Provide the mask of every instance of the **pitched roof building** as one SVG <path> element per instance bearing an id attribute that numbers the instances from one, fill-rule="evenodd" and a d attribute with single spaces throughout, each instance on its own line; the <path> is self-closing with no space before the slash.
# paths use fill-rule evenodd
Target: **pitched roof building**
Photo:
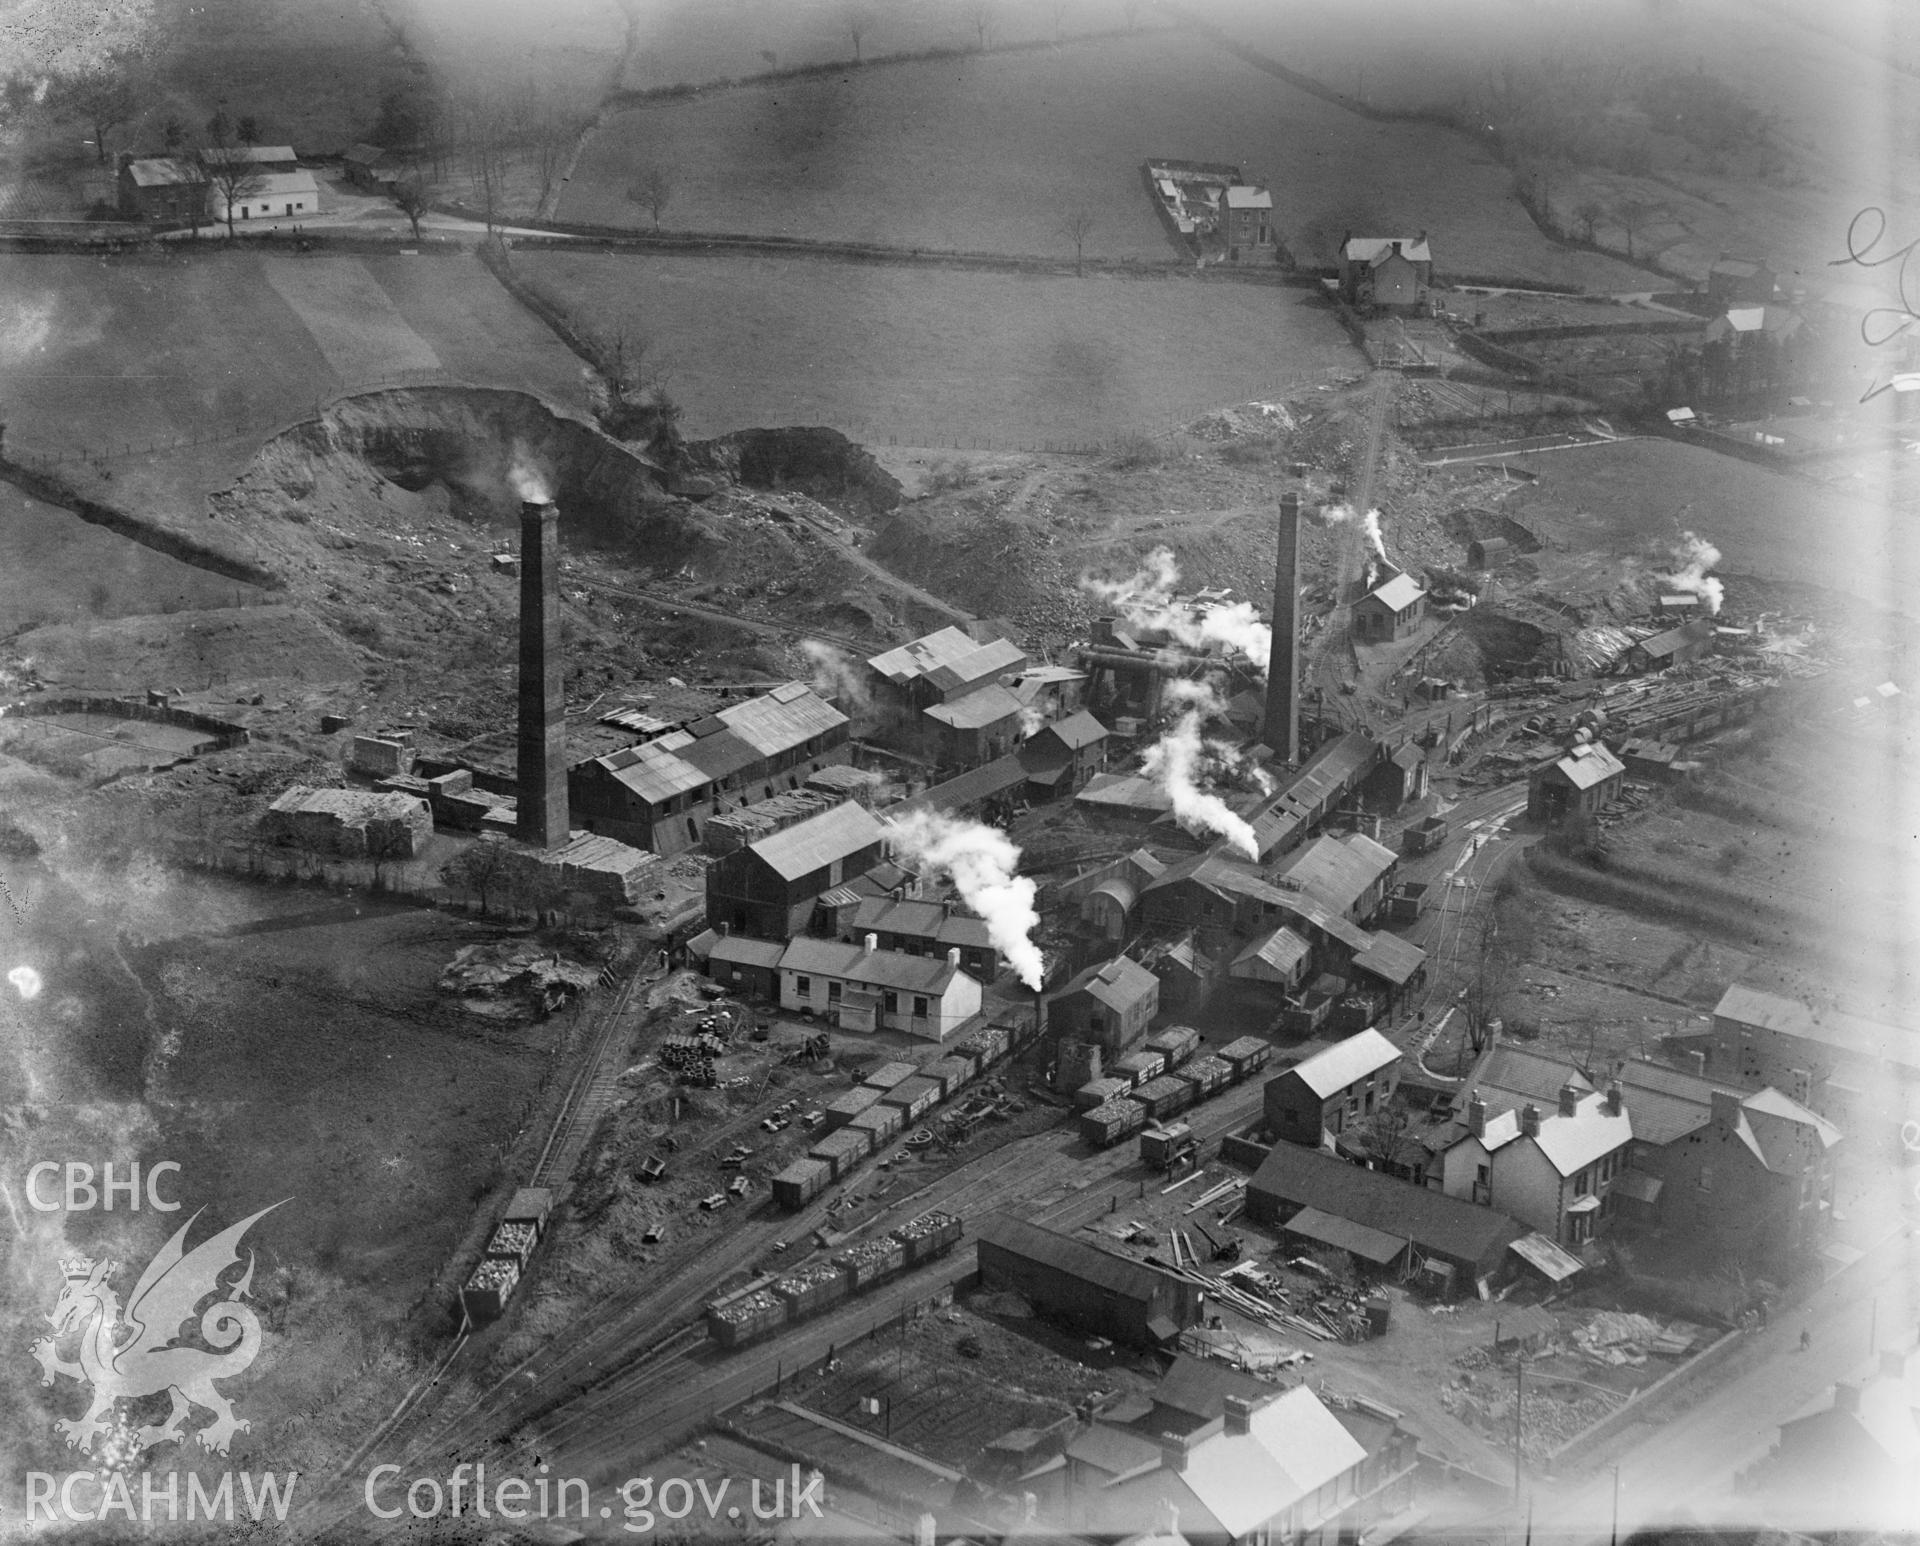
<path id="1" fill-rule="evenodd" d="M 1197 1286 L 1140 1262 L 1114 1254 L 1064 1234 L 999 1213 L 983 1220 L 979 1226 L 978 1263 L 983 1285 L 1012 1289 L 1026 1298 L 1043 1317 L 1135 1347 L 1164 1347 L 1174 1342 L 1182 1330 L 1198 1321 L 1202 1309 Z"/>

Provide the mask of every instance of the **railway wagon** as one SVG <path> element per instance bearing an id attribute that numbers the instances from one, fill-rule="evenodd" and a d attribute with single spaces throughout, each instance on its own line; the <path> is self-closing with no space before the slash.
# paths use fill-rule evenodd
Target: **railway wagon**
<path id="1" fill-rule="evenodd" d="M 768 1286 L 729 1301 L 707 1304 L 706 1318 L 710 1336 L 720 1346 L 732 1349 L 828 1310 L 849 1297 L 856 1296 L 916 1266 L 948 1254 L 964 1232 L 959 1218 L 936 1211 L 909 1220 L 884 1237 L 852 1246 L 827 1262 L 799 1269 Z"/>
<path id="2" fill-rule="evenodd" d="M 959 1053 L 940 1058 L 922 1068 L 922 1076 L 939 1080 L 945 1096 L 951 1096 L 975 1076 L 976 1066 L 973 1058 Z"/>
<path id="3" fill-rule="evenodd" d="M 833 1131 L 845 1126 L 881 1100 L 883 1092 L 878 1088 L 862 1085 L 846 1091 L 827 1104 L 824 1109 L 827 1129 Z"/>
<path id="4" fill-rule="evenodd" d="M 1272 1055 L 1272 1044 L 1258 1036 L 1249 1035 L 1241 1037 L 1219 1049 L 1216 1055 L 1232 1066 L 1235 1082 L 1242 1080 L 1266 1066 Z"/>
<path id="5" fill-rule="evenodd" d="M 720 1346 L 729 1348 L 739 1346 L 765 1335 L 787 1323 L 789 1314 L 787 1302 L 767 1289 L 761 1289 L 723 1305 L 711 1304 L 707 1307 L 706 1316 L 710 1337 Z"/>
<path id="6" fill-rule="evenodd" d="M 772 1286 L 773 1293 L 787 1304 L 788 1319 L 799 1320 L 818 1313 L 845 1299 L 851 1290 L 845 1270 L 829 1261 L 806 1267 L 780 1278 Z"/>
<path id="7" fill-rule="evenodd" d="M 869 1133 L 872 1151 L 876 1152 L 900 1133 L 903 1125 L 903 1115 L 899 1107 L 876 1104 L 848 1125 L 849 1129 Z"/>
<path id="8" fill-rule="evenodd" d="M 1198 1088 L 1193 1082 L 1175 1075 L 1166 1075 L 1147 1082 L 1131 1092 L 1127 1098 L 1143 1107 L 1149 1117 L 1156 1122 L 1164 1122 L 1166 1118 L 1184 1111 L 1194 1104 L 1199 1094 Z"/>
<path id="9" fill-rule="evenodd" d="M 882 1065 L 863 1077 L 863 1084 L 882 1091 L 888 1091 L 918 1074 L 919 1070 L 914 1063 L 896 1061 Z"/>
<path id="10" fill-rule="evenodd" d="M 772 1192 L 777 1205 L 788 1211 L 797 1211 L 820 1194 L 835 1177 L 833 1165 L 829 1161 L 810 1157 L 795 1160 L 772 1178 Z"/>
<path id="11" fill-rule="evenodd" d="M 1136 1088 L 1163 1075 L 1167 1069 L 1164 1054 L 1156 1050 L 1143 1049 L 1125 1055 L 1116 1060 L 1109 1071 L 1112 1076 L 1127 1079 L 1130 1088 Z"/>
<path id="12" fill-rule="evenodd" d="M 890 1237 L 864 1242 L 841 1253 L 832 1259 L 845 1275 L 850 1293 L 857 1293 L 893 1275 L 904 1268 L 907 1259 L 903 1242 Z"/>
<path id="13" fill-rule="evenodd" d="M 959 1240 L 963 1229 L 960 1220 L 951 1215 L 936 1211 L 918 1216 L 890 1232 L 892 1238 L 900 1242 L 905 1250 L 907 1263 L 910 1267 L 944 1254 Z"/>
<path id="14" fill-rule="evenodd" d="M 849 1173 L 857 1164 L 871 1153 L 872 1138 L 867 1130 L 848 1126 L 829 1135 L 813 1145 L 808 1152 L 808 1158 L 825 1161 L 831 1166 L 833 1179 L 837 1180 Z"/>
<path id="15" fill-rule="evenodd" d="M 1197 1089 L 1197 1099 L 1205 1099 L 1234 1082 L 1233 1068 L 1222 1057 L 1210 1054 L 1194 1059 L 1181 1069 L 1179 1076 L 1195 1084 Z"/>
<path id="16" fill-rule="evenodd" d="M 1007 1053 L 1010 1046 L 1009 1032 L 1003 1026 L 987 1026 L 969 1033 L 955 1044 L 957 1050 L 965 1051 L 975 1058 L 977 1072 L 983 1072 Z"/>
<path id="17" fill-rule="evenodd" d="M 882 1103 L 900 1108 L 904 1112 L 903 1121 L 907 1123 L 916 1122 L 943 1098 L 943 1093 L 937 1081 L 917 1076 L 903 1081 L 882 1097 Z"/>
<path id="18" fill-rule="evenodd" d="M 461 1291 L 461 1305 L 467 1319 L 475 1327 L 487 1324 L 499 1318 L 520 1278 L 520 1265 L 512 1260 L 489 1257 L 479 1264 Z"/>
<path id="19" fill-rule="evenodd" d="M 1132 1086 L 1127 1079 L 1115 1077 L 1103 1077 L 1081 1086 L 1075 1093 L 1073 1098 L 1076 1108 L 1083 1111 L 1090 1110 L 1124 1096 Z"/>
<path id="20" fill-rule="evenodd" d="M 1161 1052 L 1165 1059 L 1165 1069 L 1170 1071 L 1181 1066 L 1198 1051 L 1202 1043 L 1199 1031 L 1190 1026 L 1170 1026 L 1145 1037 L 1144 1046 L 1147 1050 Z"/>
<path id="21" fill-rule="evenodd" d="M 1146 1123 L 1146 1108 L 1138 1102 L 1123 1096 L 1082 1113 L 1079 1119 L 1081 1133 L 1092 1146 L 1107 1147 L 1140 1130 Z"/>

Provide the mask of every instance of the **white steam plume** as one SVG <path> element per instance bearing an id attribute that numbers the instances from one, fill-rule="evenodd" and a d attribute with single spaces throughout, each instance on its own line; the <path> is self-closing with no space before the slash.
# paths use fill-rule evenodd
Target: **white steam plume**
<path id="1" fill-rule="evenodd" d="M 1678 567 L 1676 572 L 1657 575 L 1660 582 L 1680 592 L 1698 596 L 1706 603 L 1709 613 L 1716 616 L 1720 611 L 1724 597 L 1724 587 L 1721 581 L 1707 573 L 1721 562 L 1722 556 L 1716 547 L 1691 531 L 1685 531 L 1672 553 Z"/>
<path id="2" fill-rule="evenodd" d="M 43 989 L 43 980 L 37 970 L 30 966 L 24 965 L 12 969 L 7 974 L 7 979 L 23 1000 L 30 1001 L 38 997 Z"/>
<path id="3" fill-rule="evenodd" d="M 553 499 L 547 475 L 535 465 L 534 459 L 517 439 L 513 446 L 512 459 L 506 478 L 521 502 L 548 503 Z"/>
<path id="4" fill-rule="evenodd" d="M 1385 550 L 1379 510 L 1369 508 L 1362 520 L 1363 531 L 1378 558 L 1383 562 L 1387 561 L 1387 554 Z"/>
<path id="5" fill-rule="evenodd" d="M 1047 722 L 1045 714 L 1038 708 L 1030 704 L 1021 708 L 1019 712 L 1020 732 L 1023 738 L 1030 738 L 1044 728 Z"/>
<path id="6" fill-rule="evenodd" d="M 837 698 L 843 706 L 862 711 L 870 706 L 870 692 L 857 662 L 843 651 L 823 641 L 803 639 L 798 646 L 812 667 L 812 688 L 821 698 Z"/>
<path id="7" fill-rule="evenodd" d="M 950 876 L 965 903 L 986 922 L 990 939 L 1027 987 L 1038 991 L 1044 984 L 1044 961 L 1031 936 L 1040 921 L 1035 904 L 1037 891 L 1034 881 L 1017 873 L 1022 850 L 999 831 L 980 822 L 935 811 L 916 811 L 885 821 L 887 838 L 897 853 L 911 861 L 934 867 Z"/>
<path id="8" fill-rule="evenodd" d="M 1201 729 L 1204 719 L 1220 715 L 1223 707 L 1215 691 L 1205 682 L 1178 681 L 1167 684 L 1165 698 L 1183 707 L 1174 723 L 1145 755 L 1142 770 L 1168 794 L 1176 821 L 1187 830 L 1218 834 L 1251 859 L 1259 858 L 1257 838 L 1251 826 L 1218 796 L 1200 786 L 1199 777 L 1208 756 Z"/>
<path id="9" fill-rule="evenodd" d="M 1079 581 L 1081 589 L 1113 606 L 1118 616 L 1133 628 L 1163 632 L 1189 650 L 1204 650 L 1215 643 L 1243 654 L 1263 677 L 1269 662 L 1272 638 L 1270 626 L 1261 622 L 1251 602 L 1215 604 L 1196 610 L 1173 602 L 1173 592 L 1180 573 L 1171 550 L 1163 547 L 1151 551 L 1133 576 L 1121 581 L 1107 581 L 1085 574 Z"/>

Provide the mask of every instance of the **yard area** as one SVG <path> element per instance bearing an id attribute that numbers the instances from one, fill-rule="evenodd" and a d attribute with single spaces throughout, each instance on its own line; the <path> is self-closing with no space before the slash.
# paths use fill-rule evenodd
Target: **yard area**
<path id="1" fill-rule="evenodd" d="M 516 254 L 514 265 L 592 329 L 626 328 L 648 340 L 695 436 L 752 426 L 825 424 L 870 441 L 929 446 L 1083 443 L 1165 431 L 1176 421 L 1359 364 L 1330 311 L 1301 290 L 1169 280 L 1019 276 L 935 268 L 849 265 L 822 260 L 614 256 L 545 250 Z"/>
<path id="2" fill-rule="evenodd" d="M 625 194 L 642 163 L 670 169 L 676 189 L 663 221 L 670 228 L 887 243 L 915 248 L 1074 257 L 1062 219 L 1079 209 L 1092 216 L 1087 258 L 1183 261 L 1150 206 L 1140 167 L 1150 155 L 1234 163 L 1250 178 L 1284 191 L 1275 208 L 1281 235 L 1301 263 L 1328 264 L 1347 229 L 1431 230 L 1440 272 L 1517 276 L 1602 289 L 1647 289 L 1646 273 L 1595 255 L 1561 250 L 1542 238 L 1510 195 L 1509 173 L 1469 139 L 1425 125 L 1375 124 L 1263 74 L 1198 38 L 1156 31 L 1058 50 L 980 55 L 888 66 L 851 75 L 759 84 L 643 106 L 618 115 L 590 139 L 557 210 L 561 220 L 643 226 L 648 215 Z"/>

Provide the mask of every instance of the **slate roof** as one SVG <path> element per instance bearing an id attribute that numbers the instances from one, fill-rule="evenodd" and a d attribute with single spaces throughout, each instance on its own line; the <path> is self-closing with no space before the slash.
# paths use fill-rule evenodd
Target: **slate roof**
<path id="1" fill-rule="evenodd" d="M 1181 1352 L 1150 1395 L 1155 1403 L 1203 1420 L 1210 1420 L 1223 1414 L 1226 1396 L 1235 1396 L 1254 1401 L 1263 1401 L 1274 1394 L 1276 1387 L 1252 1375 L 1235 1370 L 1213 1361 Z"/>
<path id="2" fill-rule="evenodd" d="M 860 945 L 801 936 L 790 942 L 781 955 L 779 969 L 832 978 L 871 987 L 939 996 L 956 977 L 963 974 L 943 957 L 918 956 L 896 951 L 866 950 Z"/>
<path id="3" fill-rule="evenodd" d="M 1561 1115 L 1557 1108 L 1542 1112 L 1540 1131 L 1534 1143 L 1563 1177 L 1572 1176 L 1596 1160 L 1630 1142 L 1634 1136 L 1631 1111 L 1624 1103 L 1616 1116 L 1606 1111 L 1606 1097 L 1596 1092 L 1580 1098 L 1573 1117 Z"/>
<path id="4" fill-rule="evenodd" d="M 997 640 L 981 645 L 959 628 L 950 626 L 868 659 L 869 667 L 895 684 L 903 686 L 921 677 L 937 678 L 935 685 L 946 688 L 985 680 L 1025 665 L 1025 652 L 1008 640 Z"/>
<path id="5" fill-rule="evenodd" d="M 1272 195 L 1263 187 L 1237 185 L 1228 187 L 1225 195 L 1227 207 L 1231 209 L 1271 209 L 1273 205 Z"/>
<path id="6" fill-rule="evenodd" d="M 988 926 L 982 919 L 950 911 L 937 902 L 883 898 L 864 898 L 857 906 L 851 926 L 857 934 L 868 932 L 892 933 L 937 941 L 942 947 L 991 948 Z"/>
<path id="7" fill-rule="evenodd" d="M 1249 1197 L 1259 1194 L 1328 1213 L 1410 1241 L 1419 1248 L 1472 1264 L 1482 1262 L 1526 1232 L 1504 1213 L 1407 1182 L 1298 1145 L 1278 1143 L 1269 1152 L 1249 1184 Z"/>
<path id="8" fill-rule="evenodd" d="M 1172 800 L 1157 780 L 1134 774 L 1102 773 L 1093 775 L 1075 797 L 1075 802 L 1096 807 L 1110 807 L 1132 811 L 1162 813 L 1172 811 Z"/>
<path id="9" fill-rule="evenodd" d="M 1424 950 L 1391 933 L 1381 932 L 1373 935 L 1371 945 L 1354 955 L 1353 966 L 1398 987 L 1405 986 L 1421 968 L 1426 958 Z"/>
<path id="10" fill-rule="evenodd" d="M 1783 1033 L 1824 1045 L 1858 1058 L 1881 1060 L 1920 1070 L 1920 1034 L 1835 1010 L 1814 1010 L 1797 1001 L 1735 983 L 1728 988 L 1714 1010 L 1715 1019 Z"/>
<path id="11" fill-rule="evenodd" d="M 763 754 L 729 729 L 721 729 L 702 736 L 673 750 L 688 764 L 696 768 L 714 782 L 719 782 L 763 761 Z"/>
<path id="12" fill-rule="evenodd" d="M 1304 824 L 1322 814 L 1330 798 L 1373 764 L 1379 754 L 1379 745 L 1368 736 L 1350 731 L 1317 750 L 1300 769 L 1269 796 L 1264 797 L 1245 813 L 1253 826 L 1262 858 L 1291 841 Z"/>
<path id="13" fill-rule="evenodd" d="M 1504 1104 L 1557 1103 L 1559 1088 L 1570 1082 L 1581 1092 L 1591 1091 L 1593 1085 L 1569 1060 L 1540 1053 L 1505 1042 L 1496 1042 L 1480 1057 L 1463 1087 L 1463 1092 L 1478 1092 L 1491 1111 L 1501 1109 Z M 1455 1104 L 1463 1114 L 1468 1094 L 1462 1093 Z"/>
<path id="14" fill-rule="evenodd" d="M 1278 1078 L 1297 1077 L 1313 1093 L 1323 1099 L 1380 1070 L 1396 1063 L 1401 1055 L 1399 1049 L 1376 1029 L 1368 1028 L 1308 1058 Z"/>
<path id="15" fill-rule="evenodd" d="M 1042 728 L 1029 742 L 1048 738 L 1057 739 L 1065 750 L 1074 751 L 1108 739 L 1110 732 L 1089 710 L 1081 709 L 1066 717 Z"/>
<path id="16" fill-rule="evenodd" d="M 718 961 L 767 969 L 778 968 L 786 947 L 782 942 L 760 940 L 737 936 L 720 936 L 713 940 L 707 951 L 708 961 Z"/>
<path id="17" fill-rule="evenodd" d="M 1348 1252 L 1376 1265 L 1384 1266 L 1394 1261 L 1407 1247 L 1408 1239 L 1327 1213 L 1308 1206 L 1295 1214 L 1284 1226 L 1287 1231 Z"/>
<path id="18" fill-rule="evenodd" d="M 205 183 L 205 173 L 189 159 L 178 157 L 139 158 L 130 162 L 124 170 L 136 187 L 173 186 Z"/>
<path id="19" fill-rule="evenodd" d="M 1413 262 L 1431 262 L 1430 244 L 1423 239 L 1354 237 L 1349 239 L 1343 247 L 1343 255 L 1350 261 L 1376 266 L 1391 254 L 1394 241 L 1399 240 L 1402 256 Z"/>
<path id="20" fill-rule="evenodd" d="M 319 194 L 319 187 L 312 173 L 303 170 L 255 173 L 249 180 L 249 186 L 235 193 L 233 203 L 245 204 L 267 198 L 288 194 Z"/>
<path id="21" fill-rule="evenodd" d="M 753 843 L 750 851 L 786 880 L 794 881 L 880 842 L 884 835 L 881 822 L 857 802 L 847 802 Z"/>

